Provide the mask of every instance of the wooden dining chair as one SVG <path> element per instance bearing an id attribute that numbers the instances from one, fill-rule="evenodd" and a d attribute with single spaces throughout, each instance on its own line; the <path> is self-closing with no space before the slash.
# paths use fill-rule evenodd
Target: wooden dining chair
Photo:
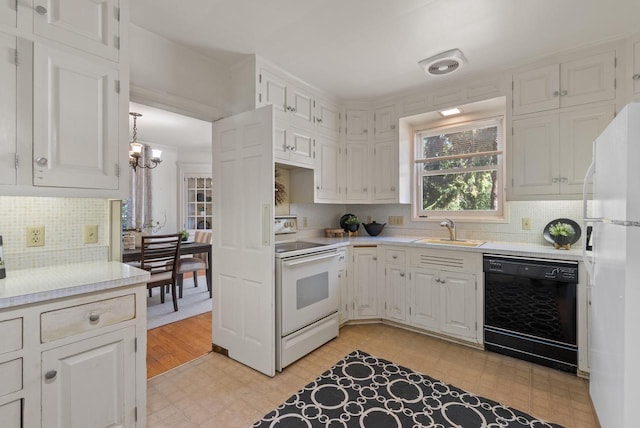
<path id="1" fill-rule="evenodd" d="M 171 287 L 171 292 L 173 301 L 174 311 L 178 311 L 176 288 L 177 273 L 181 235 L 179 234 L 170 234 L 166 235 L 142 236 L 140 268 L 150 272 L 151 278 L 147 284 L 147 288 L 150 292 L 152 288 L 159 287 L 161 295 L 161 302 L 164 303 L 165 297 L 165 287 Z"/>
<path id="2" fill-rule="evenodd" d="M 185 273 L 193 272 L 194 286 L 198 287 L 197 272 L 203 270 L 207 273 L 209 268 L 207 253 L 194 254 L 192 257 L 184 257 L 179 259 L 178 266 L 178 279 L 179 297 L 182 298 L 183 292 L 183 277 Z M 195 231 L 194 242 L 210 244 L 212 233 L 207 231 Z M 209 296 L 212 297 L 212 290 L 211 285 L 208 280 L 209 275 L 206 275 L 207 281 L 207 287 L 209 292 Z"/>

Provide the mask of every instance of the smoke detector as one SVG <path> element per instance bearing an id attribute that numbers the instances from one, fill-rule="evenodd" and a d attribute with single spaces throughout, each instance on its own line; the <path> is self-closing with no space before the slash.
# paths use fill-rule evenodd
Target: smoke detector
<path id="1" fill-rule="evenodd" d="M 418 62 L 418 63 L 425 73 L 431 75 L 442 75 L 454 72 L 468 62 L 462 52 L 458 49 L 452 49 L 422 60 Z"/>

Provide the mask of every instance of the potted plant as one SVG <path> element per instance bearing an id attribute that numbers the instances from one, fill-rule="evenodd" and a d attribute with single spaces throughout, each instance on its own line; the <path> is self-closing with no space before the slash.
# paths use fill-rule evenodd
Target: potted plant
<path id="1" fill-rule="evenodd" d="M 357 216 L 351 216 L 345 220 L 344 223 L 346 227 L 346 230 L 350 232 L 356 232 L 359 228 L 360 222 Z"/>
<path id="2" fill-rule="evenodd" d="M 554 224 L 549 227 L 549 233 L 555 243 L 557 248 L 560 246 L 565 247 L 569 247 L 573 236 L 575 235 L 575 231 L 573 227 L 566 223 L 557 222 L 559 223 Z"/>
<path id="3" fill-rule="evenodd" d="M 188 230 L 181 230 L 180 232 L 181 236 L 181 240 L 183 241 L 187 241 L 188 237 L 189 239 L 189 234 Z"/>

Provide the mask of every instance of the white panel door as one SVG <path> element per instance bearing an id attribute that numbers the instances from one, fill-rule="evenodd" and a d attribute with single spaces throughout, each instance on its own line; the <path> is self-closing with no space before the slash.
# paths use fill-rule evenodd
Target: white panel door
<path id="1" fill-rule="evenodd" d="M 397 126 L 396 121 L 395 106 L 393 105 L 377 108 L 374 112 L 374 133 L 376 141 L 381 141 L 393 139 L 396 137 L 396 128 Z"/>
<path id="2" fill-rule="evenodd" d="M 42 428 L 134 427 L 135 391 L 135 327 L 131 326 L 127 328 L 42 352 Z"/>
<path id="3" fill-rule="evenodd" d="M 368 140 L 369 116 L 368 110 L 358 109 L 348 109 L 346 112 L 346 135 L 348 140 L 360 141 L 364 141 Z"/>
<path id="4" fill-rule="evenodd" d="M 0 33 L 0 49 L 2 53 L 0 57 L 0 97 L 0 184 L 16 184 L 16 172 L 15 159 L 17 148 L 17 68 L 14 58 L 14 54 L 16 47 L 16 37 L 4 33 Z"/>
<path id="5" fill-rule="evenodd" d="M 615 51 L 605 53 L 584 58 L 562 64 L 560 70 L 560 103 L 561 107 L 565 107 L 600 101 L 607 100 L 611 100 L 615 98 Z"/>
<path id="6" fill-rule="evenodd" d="M 475 275 L 470 274 L 441 271 L 439 277 L 440 282 L 441 322 L 441 330 L 446 333 L 462 337 L 474 338 L 476 335 L 476 282 Z"/>
<path id="7" fill-rule="evenodd" d="M 213 266 L 213 343 L 228 350 L 228 356 L 271 377 L 275 374 L 275 276 L 273 239 L 274 163 L 272 144 L 274 121 L 274 107 L 271 105 L 223 119 L 213 124 L 213 177 L 214 189 Z"/>
<path id="8" fill-rule="evenodd" d="M 513 196 L 548 194 L 557 194 L 559 189 L 559 180 L 558 176 L 559 164 L 558 154 L 559 134 L 558 114 L 552 114 L 538 117 L 518 120 L 513 120 L 512 173 Z"/>
<path id="9" fill-rule="evenodd" d="M 411 324 L 431 330 L 439 330 L 440 308 L 439 285 L 436 281 L 438 274 L 436 270 L 416 268 L 410 270 L 409 291 L 409 320 Z"/>
<path id="10" fill-rule="evenodd" d="M 559 149 L 560 167 L 560 192 L 568 194 L 582 194 L 584 177 L 592 159 L 592 152 L 593 142 L 613 119 L 615 110 L 613 105 L 609 105 L 577 110 L 560 114 L 560 145 Z"/>
<path id="11" fill-rule="evenodd" d="M 35 11 L 34 16 L 34 32 L 49 39 L 113 60 L 118 60 L 119 43 L 118 18 L 119 20 L 118 0 L 35 0 L 33 6 Z"/>
<path id="12" fill-rule="evenodd" d="M 355 308 L 353 315 L 354 318 L 367 318 L 378 317 L 377 290 L 377 248 L 355 248 L 353 251 L 354 262 L 353 263 L 353 288 Z"/>
<path id="13" fill-rule="evenodd" d="M 559 89 L 560 83 L 558 63 L 547 66 L 538 68 L 515 74 L 513 77 L 513 114 L 517 115 L 558 108 L 560 104 L 560 94 Z"/>
<path id="14" fill-rule="evenodd" d="M 378 142 L 374 144 L 374 168 L 372 172 L 374 188 L 373 191 L 373 200 L 378 201 L 396 202 L 398 198 L 398 185 L 399 177 L 398 168 L 399 164 L 398 157 L 398 145 L 396 141 Z"/>
<path id="15" fill-rule="evenodd" d="M 117 70 L 40 44 L 34 44 L 34 122 L 33 163 L 34 186 L 74 187 L 79 188 L 118 189 L 118 155 L 119 147 L 118 124 L 118 95 L 116 91 Z"/>
<path id="16" fill-rule="evenodd" d="M 342 149 L 336 140 L 327 136 L 318 135 L 316 153 L 317 151 L 316 169 L 316 200 L 325 202 L 339 201 L 343 200 L 343 187 L 341 181 Z"/>
<path id="17" fill-rule="evenodd" d="M 385 309 L 386 317 L 398 321 L 405 321 L 406 317 L 406 274 L 405 267 L 403 266 L 388 264 L 385 268 Z"/>
<path id="18" fill-rule="evenodd" d="M 327 134 L 334 138 L 338 138 L 340 132 L 341 122 L 341 115 L 338 105 L 321 98 L 316 98 L 315 111 L 316 131 Z"/>
<path id="19" fill-rule="evenodd" d="M 369 146 L 367 142 L 360 143 L 348 142 L 346 145 L 346 200 L 351 201 L 360 201 L 364 202 L 369 200 L 369 152 Z"/>

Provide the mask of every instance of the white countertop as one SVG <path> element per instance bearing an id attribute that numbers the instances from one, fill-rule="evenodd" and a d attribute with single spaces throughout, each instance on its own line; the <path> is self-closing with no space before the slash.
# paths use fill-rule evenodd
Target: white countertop
<path id="1" fill-rule="evenodd" d="M 147 282 L 149 278 L 149 272 L 119 262 L 95 262 L 91 263 L 79 263 L 13 271 L 8 271 L 6 278 L 0 280 L 0 309 L 65 297 L 73 296 L 91 292 L 111 289 L 139 283 Z"/>
<path id="2" fill-rule="evenodd" d="M 578 246 L 569 250 L 556 249 L 550 244 L 546 245 L 512 242 L 488 242 L 476 247 L 461 246 L 442 244 L 433 244 L 417 243 L 413 241 L 425 238 L 424 236 L 361 236 L 363 237 L 339 238 L 308 238 L 300 239 L 303 241 L 327 244 L 348 245 L 398 245 L 409 246 L 419 248 L 441 249 L 504 255 L 541 258 L 547 258 L 559 260 L 582 261 L 582 250 Z"/>

